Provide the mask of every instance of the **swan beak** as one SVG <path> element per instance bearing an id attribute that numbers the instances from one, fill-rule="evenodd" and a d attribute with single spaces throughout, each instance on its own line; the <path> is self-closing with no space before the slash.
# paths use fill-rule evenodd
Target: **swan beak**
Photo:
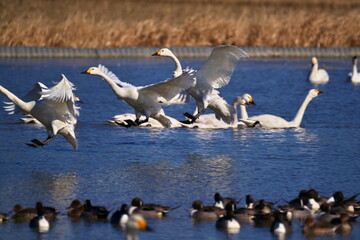
<path id="1" fill-rule="evenodd" d="M 255 106 L 256 105 L 252 98 L 251 98 L 249 102 L 251 104 L 249 105 Z"/>
<path id="2" fill-rule="evenodd" d="M 90 74 L 91 68 L 88 69 L 88 70 L 81 72 L 81 74 Z"/>
<path id="3" fill-rule="evenodd" d="M 317 90 L 316 91 L 318 95 L 323 94 L 324 94 L 324 92 Z"/>
<path id="4" fill-rule="evenodd" d="M 158 51 L 151 55 L 154 56 L 160 56 L 161 55 L 161 51 L 160 50 Z"/>

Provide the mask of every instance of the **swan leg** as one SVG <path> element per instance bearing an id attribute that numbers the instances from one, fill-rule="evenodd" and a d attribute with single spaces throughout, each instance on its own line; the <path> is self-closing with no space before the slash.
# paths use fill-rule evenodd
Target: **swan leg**
<path id="1" fill-rule="evenodd" d="M 55 136 L 48 136 L 48 138 L 44 141 L 42 141 L 38 139 L 32 139 L 31 142 L 35 143 L 33 144 L 29 143 L 25 143 L 29 146 L 34 147 L 41 147 L 48 144 L 49 142 L 55 138 Z"/>
<path id="2" fill-rule="evenodd" d="M 205 109 L 201 111 L 196 114 L 195 116 L 187 112 L 183 114 L 185 115 L 184 116 L 188 117 L 190 119 L 189 121 L 188 119 L 189 123 L 193 123 L 204 113 L 206 109 Z M 185 122 L 187 122 L 186 120 Z"/>
<path id="3" fill-rule="evenodd" d="M 145 120 L 141 121 L 137 118 L 135 121 L 135 123 L 138 127 L 140 124 L 150 121 L 149 120 L 148 116 Z"/>
<path id="4" fill-rule="evenodd" d="M 250 127 L 256 127 L 258 124 L 261 128 L 261 125 L 259 121 L 257 121 Z"/>

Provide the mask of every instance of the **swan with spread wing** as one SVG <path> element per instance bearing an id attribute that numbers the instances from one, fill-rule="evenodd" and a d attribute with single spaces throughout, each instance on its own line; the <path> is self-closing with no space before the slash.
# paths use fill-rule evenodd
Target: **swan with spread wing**
<path id="1" fill-rule="evenodd" d="M 228 84 L 236 66 L 237 61 L 244 57 L 249 57 L 246 52 L 235 46 L 230 46 L 226 45 L 217 47 L 212 50 L 211 54 L 201 69 L 194 73 L 196 80 L 196 84 L 185 91 L 195 99 L 197 107 L 197 114 L 184 113 L 190 119 L 190 123 L 194 122 L 209 108 L 215 112 L 216 118 L 221 120 L 228 124 L 232 123 L 232 114 L 234 110 L 233 106 L 227 103 L 219 94 L 218 89 Z M 182 67 L 179 60 L 172 52 L 172 51 L 166 48 L 163 48 L 152 55 L 157 56 L 169 57 L 175 62 L 176 68 L 173 75 L 176 77 L 182 75 Z"/>
<path id="2" fill-rule="evenodd" d="M 79 116 L 79 107 L 74 106 L 75 101 L 73 91 L 75 89 L 73 84 L 62 74 L 62 78 L 55 86 L 48 88 L 43 84 L 39 82 L 35 84 L 33 88 L 22 100 L 2 86 L 0 86 L 0 92 L 6 96 L 11 101 L 16 105 L 7 105 L 5 108 L 10 114 L 13 113 L 23 112 L 27 114 L 30 114 L 46 127 L 48 134 L 46 141 L 41 141 L 37 139 L 33 139 L 31 143 L 26 144 L 35 147 L 44 146 L 54 139 L 57 134 L 63 135 L 68 142 L 72 145 L 74 149 L 78 149 L 78 143 L 75 134 L 74 129 L 77 122 L 77 116 Z"/>
<path id="3" fill-rule="evenodd" d="M 170 100 L 176 96 L 180 92 L 185 90 L 194 85 L 196 81 L 193 75 L 194 71 L 190 69 L 185 69 L 181 75 L 173 79 L 164 81 L 159 83 L 141 87 L 137 87 L 131 84 L 120 81 L 115 74 L 102 65 L 97 66 L 99 67 L 92 67 L 81 73 L 100 76 L 108 83 L 117 97 L 121 99 L 134 108 L 136 117 L 135 121 L 131 124 L 138 125 L 148 121 L 150 117 L 155 119 L 160 122 L 163 126 L 168 128 L 171 127 L 171 122 L 164 112 L 161 106 L 161 99 Z M 140 118 L 143 114 L 147 119 L 140 121 Z"/>

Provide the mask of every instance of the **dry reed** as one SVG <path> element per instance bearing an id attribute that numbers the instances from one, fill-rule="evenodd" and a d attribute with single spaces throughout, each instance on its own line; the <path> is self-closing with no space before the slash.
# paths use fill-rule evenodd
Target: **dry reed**
<path id="1" fill-rule="evenodd" d="M 133 1 L 129 0 L 80 0 L 76 1 L 70 0 L 57 1 L 53 0 L 34 0 L 30 1 L 14 0 L 1 0 L 0 5 L 0 45 L 7 46 L 95 47 L 127 47 L 150 46 L 156 47 L 167 46 L 212 46 L 224 44 L 232 44 L 240 46 L 297 47 L 360 47 L 360 5 L 357 0 L 251 0 L 195 0 L 191 1 L 165 0 L 155 2 L 148 0 Z"/>

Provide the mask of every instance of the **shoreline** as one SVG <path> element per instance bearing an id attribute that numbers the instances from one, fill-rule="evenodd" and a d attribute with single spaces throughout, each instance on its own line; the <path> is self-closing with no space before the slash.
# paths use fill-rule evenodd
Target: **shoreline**
<path id="1" fill-rule="evenodd" d="M 115 58 L 138 57 L 149 57 L 161 48 L 155 47 L 131 47 L 109 48 L 68 48 L 46 47 L 11 46 L 0 46 L 0 58 Z M 346 48 L 283 48 L 261 47 L 239 47 L 248 53 L 250 57 L 258 58 L 267 57 L 277 58 L 286 57 L 291 58 L 314 57 L 347 57 L 360 56 L 360 47 Z M 201 58 L 209 56 L 213 47 L 172 47 L 171 49 L 178 57 L 187 58 Z"/>

